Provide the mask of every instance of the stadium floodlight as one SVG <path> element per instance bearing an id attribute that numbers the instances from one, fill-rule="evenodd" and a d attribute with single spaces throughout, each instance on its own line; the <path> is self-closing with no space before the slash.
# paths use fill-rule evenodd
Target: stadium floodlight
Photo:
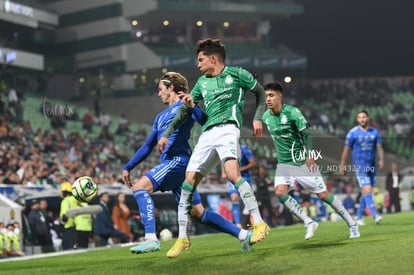
<path id="1" fill-rule="evenodd" d="M 138 21 L 136 20 L 132 20 L 131 24 L 134 26 L 137 26 L 138 25 Z"/>
<path id="2" fill-rule="evenodd" d="M 228 21 L 224 21 L 223 23 L 223 27 L 226 28 L 227 28 L 231 25 L 230 24 Z"/>
<path id="3" fill-rule="evenodd" d="M 169 20 L 164 20 L 163 22 L 163 26 L 168 26 L 170 24 Z"/>
<path id="4" fill-rule="evenodd" d="M 283 80 L 286 84 L 288 84 L 292 82 L 292 80 L 293 80 L 291 76 L 288 75 L 284 77 Z"/>
<path id="5" fill-rule="evenodd" d="M 196 26 L 199 27 L 203 26 L 203 21 L 202 20 L 198 20 L 197 22 L 196 20 Z"/>

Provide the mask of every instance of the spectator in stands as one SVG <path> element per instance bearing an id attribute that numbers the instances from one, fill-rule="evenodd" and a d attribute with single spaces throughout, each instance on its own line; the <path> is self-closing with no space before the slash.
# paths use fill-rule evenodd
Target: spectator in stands
<path id="1" fill-rule="evenodd" d="M 100 200 L 99 205 L 102 207 L 103 211 L 97 214 L 95 218 L 94 223 L 93 229 L 95 234 L 99 236 L 99 246 L 106 246 L 108 243 L 108 239 L 113 237 L 117 237 L 121 239 L 121 243 L 125 243 L 129 241 L 128 236 L 122 232 L 117 230 L 114 225 L 110 212 L 108 204 L 110 200 L 109 195 L 106 191 L 100 194 Z"/>
<path id="2" fill-rule="evenodd" d="M 94 123 L 94 119 L 92 113 L 88 111 L 86 111 L 84 116 L 83 119 L 83 129 L 87 130 L 89 134 L 90 133 L 92 132 L 92 128 Z"/>
<path id="3" fill-rule="evenodd" d="M 122 113 L 119 119 L 118 125 L 118 129 L 116 130 L 116 134 L 119 135 L 121 135 L 129 131 L 129 121 L 124 113 Z"/>
<path id="4" fill-rule="evenodd" d="M 8 97 L 8 104 L 9 108 L 13 108 L 14 109 L 18 101 L 19 100 L 18 95 L 15 89 L 13 88 L 9 90 Z"/>
<path id="5" fill-rule="evenodd" d="M 63 239 L 64 226 L 61 221 L 58 213 L 53 213 L 53 222 L 51 227 L 50 228 L 51 235 L 53 244 L 55 251 L 61 251 L 62 249 L 62 241 L 63 243 L 62 237 Z"/>
<path id="6" fill-rule="evenodd" d="M 223 194 L 223 195 L 220 196 L 221 200 L 218 206 L 218 211 L 221 216 L 227 220 L 231 222 L 234 222 L 233 218 L 232 207 L 232 203 L 228 198 L 227 196 Z M 239 223 L 241 227 L 241 222 L 239 222 Z"/>
<path id="7" fill-rule="evenodd" d="M 390 172 L 387 174 L 386 179 L 386 188 L 389 194 L 389 204 L 387 207 L 387 213 L 392 213 L 392 207 L 394 207 L 394 212 L 401 212 L 401 208 L 399 190 L 400 192 L 399 186 L 402 180 L 403 176 L 399 173 L 397 164 L 393 162 L 391 165 Z"/>
<path id="8" fill-rule="evenodd" d="M 98 157 L 98 161 L 96 166 L 98 169 L 99 173 L 102 173 L 103 176 L 107 174 L 106 173 L 108 168 L 108 159 L 106 154 L 104 153 L 99 153 Z"/>
<path id="9" fill-rule="evenodd" d="M 110 116 L 106 112 L 102 112 L 102 113 L 99 117 L 99 121 L 101 126 L 102 126 L 103 129 L 109 129 L 110 123 L 111 125 L 111 120 Z"/>
<path id="10" fill-rule="evenodd" d="M 40 205 L 38 200 L 34 199 L 31 202 L 31 210 L 28 216 L 29 223 L 30 223 L 33 241 L 34 245 L 40 245 L 42 248 L 42 252 L 49 252 L 53 251 L 53 247 L 51 238 L 47 223 L 46 218 L 40 210 Z"/>
<path id="11" fill-rule="evenodd" d="M 5 178 L 3 182 L 5 184 L 18 184 L 20 183 L 19 178 L 17 174 L 17 173 L 10 169 L 9 168 L 6 172 Z"/>
<path id="12" fill-rule="evenodd" d="M 100 91 L 97 91 L 97 95 L 96 95 L 93 103 L 95 115 L 96 118 L 99 118 L 101 114 L 102 107 L 102 103 L 100 93 Z"/>
<path id="13" fill-rule="evenodd" d="M 128 206 L 125 201 L 125 194 L 121 192 L 117 194 L 115 203 L 112 209 L 112 219 L 115 225 L 116 229 L 117 229 L 125 234 L 130 238 L 128 239 L 132 239 L 131 229 L 128 223 L 128 221 L 130 217 L 131 212 Z"/>

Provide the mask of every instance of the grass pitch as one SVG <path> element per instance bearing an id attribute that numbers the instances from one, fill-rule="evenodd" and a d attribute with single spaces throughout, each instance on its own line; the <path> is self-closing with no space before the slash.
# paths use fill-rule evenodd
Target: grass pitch
<path id="1" fill-rule="evenodd" d="M 103 249 L 92 249 L 85 252 L 42 258 L 0 262 L 0 274 L 111 274 L 115 275 L 130 274 L 298 274 L 413 274 L 414 247 L 414 212 L 386 215 L 381 224 L 377 225 L 370 219 L 366 218 L 367 226 L 360 227 L 361 235 L 360 239 L 349 239 L 349 231 L 344 221 L 321 223 L 312 240 L 304 241 L 305 230 L 303 225 L 273 228 L 270 234 L 265 240 L 254 246 L 251 253 L 241 254 L 238 240 L 225 234 L 213 234 L 193 238 L 191 248 L 183 252 L 177 259 L 168 259 L 165 255 L 167 251 L 173 244 L 174 240 L 161 243 L 161 251 L 140 255 L 129 253 L 129 247 L 123 247 Z"/>

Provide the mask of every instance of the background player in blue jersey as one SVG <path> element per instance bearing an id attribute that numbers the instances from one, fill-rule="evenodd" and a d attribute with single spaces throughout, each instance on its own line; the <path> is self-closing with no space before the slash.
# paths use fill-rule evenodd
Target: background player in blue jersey
<path id="1" fill-rule="evenodd" d="M 169 107 L 156 116 L 151 132 L 144 143 L 136 152 L 124 167 L 122 172 L 122 176 L 124 183 L 131 187 L 138 206 L 140 211 L 141 217 L 145 230 L 145 240 L 130 250 L 134 253 L 142 253 L 156 251 L 160 249 L 160 244 L 156 235 L 154 204 L 150 194 L 157 191 L 171 191 L 175 194 L 177 202 L 179 201 L 181 190 L 181 186 L 185 176 L 186 167 L 191 153 L 189 142 L 190 132 L 195 120 L 201 124 L 205 122 L 205 115 L 196 105 L 192 111 L 193 115 L 182 124 L 174 133 L 170 135 L 168 146 L 160 156 L 161 164 L 152 169 L 134 183 L 130 180 L 130 171 L 148 156 L 165 130 L 171 122 L 182 103 L 179 97 L 188 92 L 188 85 L 187 81 L 181 74 L 173 72 L 168 72 L 161 78 L 158 88 L 158 95 L 163 103 L 169 105 Z M 192 217 L 205 224 L 209 225 L 217 230 L 231 234 L 241 241 L 243 252 L 250 251 L 251 247 L 248 239 L 251 234 L 250 231 L 242 230 L 216 213 L 204 210 L 199 193 L 195 191 L 193 199 Z"/>
<path id="2" fill-rule="evenodd" d="M 241 153 L 240 161 L 239 159 L 241 176 L 251 185 L 252 185 L 250 170 L 256 167 L 256 159 L 255 157 L 247 145 L 241 143 L 240 147 Z M 240 197 L 239 193 L 231 182 L 232 181 L 227 181 L 229 195 L 232 202 L 232 214 L 234 223 L 239 227 L 242 228 L 241 218 L 240 205 L 239 206 Z M 226 175 L 223 167 L 222 172 L 222 178 L 227 179 Z"/>
<path id="3" fill-rule="evenodd" d="M 346 170 L 354 172 L 358 180 L 361 190 L 360 206 L 358 211 L 357 222 L 360 225 L 366 225 L 362 219 L 365 208 L 367 205 L 376 223 L 381 222 L 382 218 L 377 212 L 372 194 L 372 188 L 375 187 L 376 171 L 376 156 L 378 150 L 378 168 L 383 170 L 384 164 L 384 154 L 381 142 L 381 137 L 378 130 L 369 126 L 369 116 L 367 111 L 362 110 L 357 113 L 357 121 L 358 125 L 351 129 L 347 134 L 345 144 L 341 158 L 341 175 L 345 175 Z M 346 166 L 347 157 L 352 150 L 352 155 L 353 165 Z"/>

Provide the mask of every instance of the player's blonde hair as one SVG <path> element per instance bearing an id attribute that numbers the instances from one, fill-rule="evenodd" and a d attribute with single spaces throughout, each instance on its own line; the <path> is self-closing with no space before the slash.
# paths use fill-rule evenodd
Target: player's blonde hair
<path id="1" fill-rule="evenodd" d="M 173 85 L 174 87 L 173 89 L 176 93 L 182 91 L 180 92 L 188 93 L 189 89 L 188 82 L 186 78 L 181 74 L 176 72 L 167 72 L 161 77 L 160 81 L 164 83 L 164 84 L 167 88 Z"/>

